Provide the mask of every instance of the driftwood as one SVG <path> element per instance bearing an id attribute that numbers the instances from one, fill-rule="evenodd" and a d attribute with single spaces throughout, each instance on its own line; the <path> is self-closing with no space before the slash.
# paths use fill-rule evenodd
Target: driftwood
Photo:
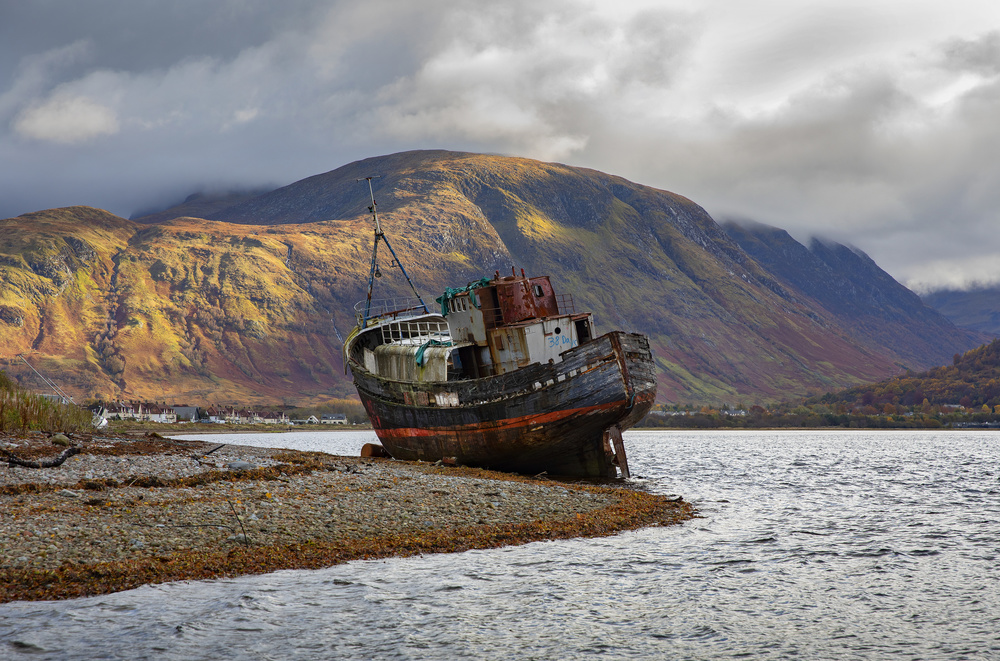
<path id="1" fill-rule="evenodd" d="M 201 460 L 204 458 L 206 458 L 211 454 L 227 446 L 227 444 L 221 444 L 206 453 L 200 454 L 195 454 L 190 457 L 201 465 L 207 466 L 213 468 L 217 468 L 216 464 L 204 461 Z"/>
<path id="2" fill-rule="evenodd" d="M 59 466 L 68 458 L 81 452 L 80 447 L 68 447 L 56 457 L 36 461 L 32 461 L 19 458 L 12 453 L 6 450 L 1 450 L 10 467 L 16 465 L 28 468 L 33 468 L 37 469 L 55 467 Z"/>

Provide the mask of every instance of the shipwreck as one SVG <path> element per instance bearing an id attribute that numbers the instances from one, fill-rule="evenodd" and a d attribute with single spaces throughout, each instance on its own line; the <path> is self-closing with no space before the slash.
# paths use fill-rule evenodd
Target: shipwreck
<path id="1" fill-rule="evenodd" d="M 381 228 L 369 177 L 375 233 L 367 297 L 355 307 L 356 326 L 344 342 L 345 362 L 384 451 L 396 459 L 434 461 L 522 473 L 590 477 L 630 476 L 621 432 L 638 422 L 651 409 L 656 393 L 655 365 L 646 336 L 617 330 L 597 336 L 592 313 L 576 311 L 572 296 L 556 293 L 548 276 L 529 277 L 514 270 L 448 290 L 429 307 L 420 296 Z M 406 299 L 372 300 L 374 281 L 380 273 L 377 248 L 383 242 L 409 283 L 414 297 Z"/>

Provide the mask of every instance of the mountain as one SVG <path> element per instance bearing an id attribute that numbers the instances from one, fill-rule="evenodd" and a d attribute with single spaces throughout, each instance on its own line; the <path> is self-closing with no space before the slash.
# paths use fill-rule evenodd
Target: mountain
<path id="1" fill-rule="evenodd" d="M 957 329 L 947 318 L 927 305 L 916 294 L 897 282 L 860 249 L 813 238 L 807 247 L 793 239 L 786 231 L 758 223 L 729 221 L 723 224 L 724 230 L 760 265 L 815 301 L 849 331 L 854 339 L 870 349 L 883 353 L 902 365 L 926 367 L 950 362 L 956 346 L 968 346 L 967 342 L 981 344 L 987 338 Z"/>
<path id="2" fill-rule="evenodd" d="M 196 202 L 156 214 L 155 224 L 137 223 L 84 207 L 44 211 L 0 222 L 0 353 L 12 371 L 28 371 L 15 357 L 24 351 L 41 370 L 80 394 L 128 395 L 166 401 L 305 403 L 352 392 L 342 367 L 337 329 L 345 332 L 354 325 L 353 304 L 365 296 L 372 238 L 366 177 L 372 175 L 381 222 L 406 269 L 428 301 L 441 291 L 513 267 L 551 276 L 557 291 L 574 295 L 576 310 L 593 310 L 599 329 L 623 328 L 649 333 L 660 370 L 661 402 L 773 401 L 883 378 L 907 366 L 919 370 L 981 342 L 921 307 L 914 308 L 893 280 L 852 250 L 828 244 L 812 280 L 787 271 L 764 248 L 798 250 L 789 243 L 758 235 L 749 251 L 696 204 L 683 197 L 592 170 L 526 159 L 440 151 L 416 151 L 365 159 L 263 194 L 202 208 L 204 219 L 184 217 Z M 410 290 L 385 258 L 375 297 L 407 296 Z M 891 316 L 898 329 L 915 326 L 911 333 L 879 334 L 879 314 Z M 831 273 L 840 274 L 835 297 L 813 286 Z M 850 287 L 868 283 L 863 295 L 852 301 Z M 868 268 L 848 277 L 842 270 Z"/>
<path id="3" fill-rule="evenodd" d="M 995 337 L 1000 337 L 1000 287 L 982 287 L 966 291 L 954 290 L 941 290 L 922 295 L 922 301 L 939 312 L 959 327 L 970 329 Z"/>

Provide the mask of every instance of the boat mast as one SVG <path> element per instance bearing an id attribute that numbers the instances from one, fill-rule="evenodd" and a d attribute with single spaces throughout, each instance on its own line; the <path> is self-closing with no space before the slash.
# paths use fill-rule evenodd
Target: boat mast
<path id="1" fill-rule="evenodd" d="M 374 197 L 372 183 L 372 178 L 380 178 L 380 174 L 362 178 L 368 182 L 371 202 L 368 208 L 372 215 L 374 226 L 374 242 L 368 284 L 368 288 L 364 319 L 362 323 L 362 328 L 366 328 L 370 313 L 374 281 L 375 277 L 380 277 L 380 272 L 377 265 L 377 253 L 379 241 L 383 241 L 393 257 L 394 265 L 398 265 L 416 297 L 425 311 L 429 313 L 428 309 L 391 245 L 381 227 L 377 214 L 377 204 Z"/>
<path id="2" fill-rule="evenodd" d="M 69 395 L 53 381 L 43 375 L 28 362 L 23 353 L 16 356 L 20 358 L 50 389 L 58 396 L 69 402 L 76 404 L 72 397 Z"/>

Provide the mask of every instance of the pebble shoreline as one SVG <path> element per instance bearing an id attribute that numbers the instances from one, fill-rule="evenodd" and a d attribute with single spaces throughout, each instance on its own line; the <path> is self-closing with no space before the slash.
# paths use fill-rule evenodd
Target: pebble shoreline
<path id="1" fill-rule="evenodd" d="M 541 539 L 608 534 L 645 525 L 664 525 L 692 518 L 691 505 L 620 488 L 573 485 L 476 470 L 393 461 L 146 437 L 71 435 L 70 442 L 83 451 L 56 467 L 39 469 L 2 465 L 0 476 L 0 601 L 78 596 L 126 589 L 150 582 L 328 565 L 355 558 L 482 548 Z M 0 435 L 0 448 L 20 458 L 51 457 L 64 450 L 42 434 L 17 437 Z"/>

